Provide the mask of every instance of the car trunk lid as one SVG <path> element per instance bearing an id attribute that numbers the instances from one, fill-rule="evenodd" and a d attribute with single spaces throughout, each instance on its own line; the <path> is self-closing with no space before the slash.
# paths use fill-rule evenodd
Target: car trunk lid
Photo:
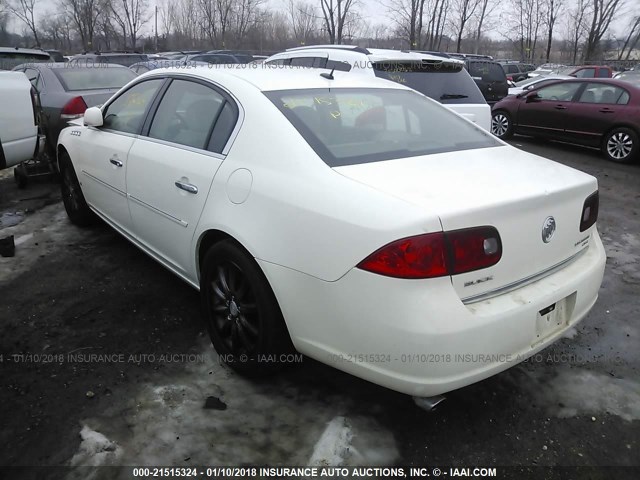
<path id="1" fill-rule="evenodd" d="M 444 231 L 480 226 L 494 226 L 500 234 L 503 252 L 501 260 L 492 267 L 452 276 L 453 285 L 462 300 L 469 300 L 518 283 L 549 270 L 573 257 L 589 244 L 589 231 L 580 232 L 580 220 L 585 199 L 598 189 L 596 179 L 579 171 L 507 146 L 501 146 L 463 152 L 452 152 L 334 168 L 340 174 L 416 205 L 439 217 Z"/>

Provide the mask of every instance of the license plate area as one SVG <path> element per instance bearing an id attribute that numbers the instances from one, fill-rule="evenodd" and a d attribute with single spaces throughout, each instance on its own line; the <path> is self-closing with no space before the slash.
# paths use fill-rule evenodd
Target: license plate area
<path id="1" fill-rule="evenodd" d="M 575 292 L 573 294 L 545 307 L 537 312 L 536 323 L 536 336 L 534 340 L 534 345 L 567 326 L 569 324 L 575 303 Z"/>

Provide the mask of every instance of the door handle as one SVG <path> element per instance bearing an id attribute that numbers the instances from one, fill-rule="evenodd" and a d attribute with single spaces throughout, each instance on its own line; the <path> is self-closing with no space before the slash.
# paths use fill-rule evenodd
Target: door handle
<path id="1" fill-rule="evenodd" d="M 175 186 L 189 193 L 196 194 L 198 193 L 198 189 L 197 186 L 188 183 L 184 183 L 180 181 L 175 181 Z"/>
<path id="2" fill-rule="evenodd" d="M 554 108 L 558 110 L 563 110 L 567 109 L 567 107 L 562 105 L 556 105 Z"/>
<path id="3" fill-rule="evenodd" d="M 599 112 L 604 113 L 615 113 L 615 111 L 607 108 L 602 108 L 604 109 L 600 109 Z"/>
<path id="4" fill-rule="evenodd" d="M 123 163 L 116 157 L 114 157 L 110 159 L 110 163 L 118 167 L 122 167 L 123 165 Z"/>

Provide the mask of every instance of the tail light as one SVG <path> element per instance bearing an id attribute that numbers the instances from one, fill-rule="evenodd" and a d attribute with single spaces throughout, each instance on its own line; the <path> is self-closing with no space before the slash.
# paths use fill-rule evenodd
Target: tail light
<path id="1" fill-rule="evenodd" d="M 513 81 L 513 77 L 512 76 L 508 76 L 506 77 L 508 81 Z"/>
<path id="2" fill-rule="evenodd" d="M 596 223 L 598 215 L 599 209 L 599 194 L 597 190 L 596 192 L 592 194 L 585 200 L 582 212 L 580 224 L 580 233 L 586 230 Z"/>
<path id="3" fill-rule="evenodd" d="M 61 112 L 61 118 L 69 120 L 82 117 L 84 113 L 87 108 L 87 106 L 84 100 L 81 96 L 77 96 L 68 101 L 64 106 Z"/>
<path id="4" fill-rule="evenodd" d="M 397 240 L 381 248 L 359 263 L 357 267 L 370 272 L 397 278 L 416 279 L 432 278 L 463 273 L 488 267 L 494 265 L 501 259 L 502 251 L 500 236 L 495 228 L 487 226 L 452 231 L 426 234 Z"/>

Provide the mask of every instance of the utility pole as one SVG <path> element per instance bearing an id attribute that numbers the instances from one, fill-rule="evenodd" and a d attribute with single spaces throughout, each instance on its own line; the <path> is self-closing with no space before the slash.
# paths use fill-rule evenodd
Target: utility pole
<path id="1" fill-rule="evenodd" d="M 155 53 L 158 53 L 158 7 L 156 4 L 155 9 Z"/>

